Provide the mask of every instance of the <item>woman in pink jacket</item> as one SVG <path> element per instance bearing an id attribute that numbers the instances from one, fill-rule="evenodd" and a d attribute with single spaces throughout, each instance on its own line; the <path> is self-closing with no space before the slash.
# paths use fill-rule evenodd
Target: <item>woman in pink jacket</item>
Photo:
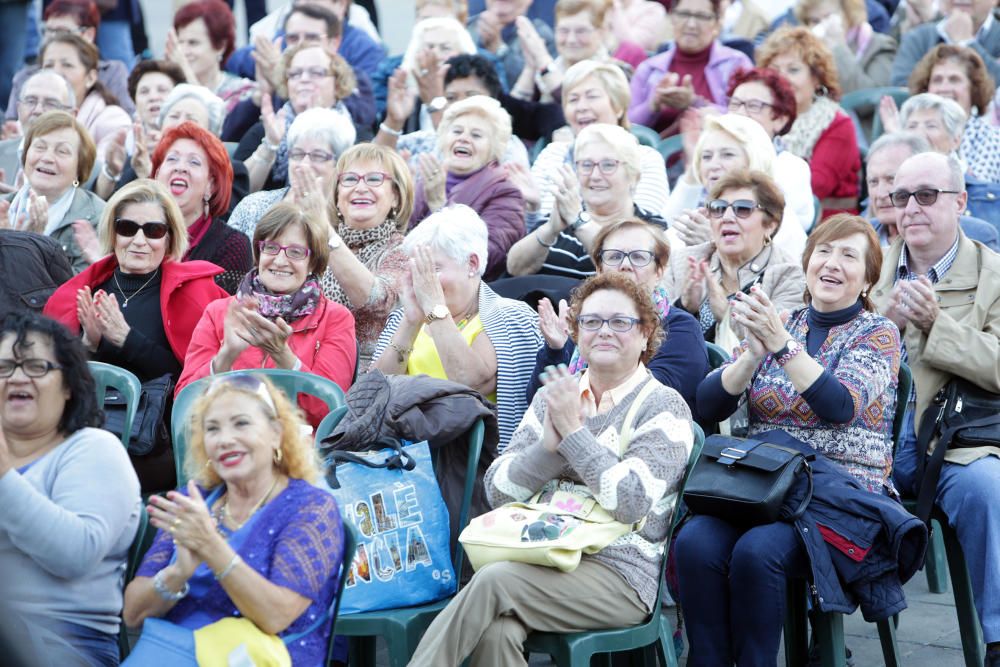
<path id="1" fill-rule="evenodd" d="M 345 307 L 325 298 L 317 277 L 326 267 L 329 253 L 327 225 L 318 223 L 312 207 L 280 203 L 268 210 L 257 225 L 252 242 L 256 267 L 246 275 L 235 296 L 213 302 L 201 317 L 192 337 L 177 390 L 198 379 L 216 373 L 257 368 L 281 368 L 313 373 L 335 381 L 345 392 L 352 382 L 357 360 L 354 316 Z M 302 397 L 300 404 L 311 424 L 316 427 L 327 412 L 325 404 L 317 398 Z"/>

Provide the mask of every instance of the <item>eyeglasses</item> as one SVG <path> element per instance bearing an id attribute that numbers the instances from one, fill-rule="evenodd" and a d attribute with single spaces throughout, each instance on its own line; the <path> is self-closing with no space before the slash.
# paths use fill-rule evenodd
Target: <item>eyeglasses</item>
<path id="1" fill-rule="evenodd" d="M 943 193 L 948 194 L 960 194 L 960 191 L 955 191 L 932 188 L 921 188 L 912 192 L 904 190 L 898 190 L 890 193 L 890 199 L 894 207 L 899 208 L 905 208 L 911 197 L 915 197 L 918 204 L 922 206 L 930 206 L 936 203 L 939 194 Z"/>
<path id="2" fill-rule="evenodd" d="M 256 395 L 271 411 L 272 415 L 277 415 L 277 410 L 273 399 L 267 387 L 261 378 L 251 373 L 243 372 L 230 372 L 215 376 L 204 394 L 211 395 L 227 385 Z"/>
<path id="3" fill-rule="evenodd" d="M 262 254 L 276 256 L 283 250 L 286 256 L 289 260 L 298 261 L 306 259 L 311 253 L 310 249 L 299 244 L 283 245 L 273 241 L 258 241 L 258 248 Z"/>
<path id="4" fill-rule="evenodd" d="M 369 172 L 365 174 L 359 174 L 355 172 L 344 172 L 338 176 L 338 183 L 342 186 L 349 188 L 355 187 L 363 180 L 366 185 L 373 188 L 381 186 L 390 175 L 383 172 Z"/>
<path id="5" fill-rule="evenodd" d="M 709 217 L 717 219 L 724 217 L 726 210 L 731 208 L 737 218 L 746 219 L 750 217 L 756 209 L 764 210 L 762 206 L 751 200 L 742 199 L 729 202 L 723 199 L 717 199 L 708 203 L 707 207 Z"/>
<path id="6" fill-rule="evenodd" d="M 288 70 L 287 75 L 287 80 L 297 80 L 305 78 L 307 74 L 310 79 L 321 79 L 332 76 L 332 72 L 327 68 L 317 67 L 310 67 L 306 68 L 296 68 Z"/>
<path id="7" fill-rule="evenodd" d="M 642 320 L 637 318 L 622 316 L 617 316 L 610 318 L 602 318 L 596 315 L 582 315 L 577 318 L 578 325 L 583 329 L 589 331 L 599 331 L 606 323 L 613 332 L 624 333 L 629 331 Z"/>
<path id="8" fill-rule="evenodd" d="M 296 162 L 300 162 L 307 159 L 312 163 L 323 163 L 332 161 L 335 157 L 333 153 L 317 150 L 307 152 L 302 150 L 293 150 L 288 153 L 289 160 Z"/>
<path id="9" fill-rule="evenodd" d="M 575 161 L 575 165 L 579 174 L 591 175 L 596 165 L 602 175 L 611 175 L 616 171 L 621 162 L 617 160 L 606 158 L 598 161 L 588 160 Z"/>
<path id="10" fill-rule="evenodd" d="M 163 222 L 148 222 L 141 224 L 131 220 L 118 217 L 115 221 L 115 230 L 116 234 L 126 237 L 133 237 L 141 230 L 147 239 L 160 239 L 165 237 L 169 230 L 167 224 Z"/>
<path id="11" fill-rule="evenodd" d="M 620 266 L 627 257 L 631 266 L 636 267 L 643 267 L 649 265 L 653 260 L 655 256 L 653 252 L 645 250 L 638 250 L 626 251 L 615 249 L 603 249 L 599 254 L 602 264 L 612 266 Z"/>
<path id="12" fill-rule="evenodd" d="M 52 370 L 61 370 L 63 367 L 44 359 L 31 358 L 19 361 L 15 361 L 10 359 L 0 359 L 0 378 L 10 378 L 17 368 L 21 368 L 25 376 L 32 378 L 37 378 L 42 377 Z"/>
<path id="13" fill-rule="evenodd" d="M 672 14 L 673 19 L 681 23 L 684 23 L 690 20 L 692 20 L 698 23 L 707 23 L 717 21 L 717 16 L 713 14 L 709 14 L 700 12 L 674 11 Z"/>
<path id="14" fill-rule="evenodd" d="M 44 111 L 55 111 L 57 110 L 66 111 L 72 107 L 62 104 L 57 100 L 50 98 L 39 98 L 32 96 L 21 98 L 18 102 L 19 105 L 28 110 L 32 110 L 39 107 Z"/>
<path id="15" fill-rule="evenodd" d="M 744 100 L 733 97 L 729 99 L 728 110 L 732 112 L 738 112 L 741 107 L 745 107 L 747 112 L 756 114 L 761 112 L 766 107 L 774 108 L 773 104 L 767 103 L 760 100 Z"/>

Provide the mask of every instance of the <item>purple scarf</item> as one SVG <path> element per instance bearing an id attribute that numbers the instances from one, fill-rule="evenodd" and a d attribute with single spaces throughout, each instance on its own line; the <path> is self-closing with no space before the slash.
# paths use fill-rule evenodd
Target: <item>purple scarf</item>
<path id="1" fill-rule="evenodd" d="M 262 284 L 256 268 L 247 273 L 237 291 L 237 298 L 241 299 L 252 298 L 257 302 L 257 309 L 260 314 L 269 319 L 275 319 L 281 317 L 287 323 L 291 322 L 314 312 L 322 295 L 322 288 L 314 275 L 310 274 L 300 288 L 291 294 L 273 294 Z"/>

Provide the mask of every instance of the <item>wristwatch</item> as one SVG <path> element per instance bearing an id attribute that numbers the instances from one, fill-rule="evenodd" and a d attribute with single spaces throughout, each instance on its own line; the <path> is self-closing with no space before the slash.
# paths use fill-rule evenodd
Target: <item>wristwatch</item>
<path id="1" fill-rule="evenodd" d="M 428 110 L 432 113 L 443 111 L 448 104 L 447 99 L 443 96 L 437 96 L 432 99 L 426 106 Z"/>
<path id="2" fill-rule="evenodd" d="M 580 212 L 575 221 L 568 226 L 568 230 L 572 233 L 575 233 L 581 227 L 591 221 L 591 215 L 585 210 Z"/>
<path id="3" fill-rule="evenodd" d="M 425 318 L 425 322 L 429 325 L 435 321 L 444 319 L 450 316 L 450 312 L 445 304 L 439 304 L 432 307 L 432 308 Z"/>
<path id="4" fill-rule="evenodd" d="M 774 355 L 778 365 L 783 367 L 786 363 L 798 354 L 802 349 L 801 343 L 794 339 L 789 339 L 783 347 L 778 351 Z"/>

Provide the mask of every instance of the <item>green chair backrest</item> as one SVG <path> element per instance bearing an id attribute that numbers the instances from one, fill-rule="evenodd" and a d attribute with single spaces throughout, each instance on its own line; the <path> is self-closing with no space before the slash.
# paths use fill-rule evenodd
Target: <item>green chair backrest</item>
<path id="1" fill-rule="evenodd" d="M 111 387 L 119 391 L 126 401 L 126 413 L 123 431 L 121 438 L 122 443 L 127 446 L 131 433 L 142 390 L 141 384 L 137 377 L 128 370 L 104 362 L 89 361 L 88 366 L 95 381 L 97 402 L 100 407 L 104 405 L 107 387 Z"/>
<path id="2" fill-rule="evenodd" d="M 813 195 L 814 211 L 814 216 L 812 226 L 810 232 L 814 231 L 819 224 L 822 218 L 822 203 L 819 197 Z"/>
<path id="3" fill-rule="evenodd" d="M 133 541 L 129 547 L 123 581 L 123 588 L 131 582 L 155 534 L 155 529 L 150 529 L 148 514 L 144 503 L 140 505 L 139 521 Z M 120 622 L 119 645 L 120 658 L 123 662 L 130 652 L 128 634 L 124 622 Z"/>
<path id="4" fill-rule="evenodd" d="M 657 148 L 660 142 L 660 137 L 659 133 L 652 129 L 644 126 L 632 123 L 630 129 L 632 134 L 634 135 L 641 145 Z"/>
<path id="5" fill-rule="evenodd" d="M 279 369 L 254 369 L 250 370 L 233 371 L 232 373 L 251 373 L 265 376 L 293 402 L 297 402 L 299 394 L 307 394 L 323 400 L 331 411 L 345 405 L 344 392 L 334 381 L 308 372 Z M 175 397 L 171 419 L 171 432 L 178 487 L 187 484 L 188 478 L 184 471 L 184 462 L 186 455 L 190 411 L 195 401 L 216 378 L 223 377 L 230 373 L 223 373 L 201 379 L 188 385 Z"/>
<path id="6" fill-rule="evenodd" d="M 731 355 L 725 351 L 722 347 L 714 343 L 706 342 L 706 345 L 708 352 L 709 363 L 711 370 L 715 370 L 730 360 Z"/>
<path id="7" fill-rule="evenodd" d="M 347 406 L 340 406 L 330 411 L 317 427 L 314 438 L 317 448 L 323 439 L 331 434 L 337 425 L 346 414 L 348 410 Z"/>
<path id="8" fill-rule="evenodd" d="M 353 528 L 349 523 L 343 521 L 343 539 L 344 545 L 343 556 L 339 570 L 337 588 L 332 608 L 331 619 L 332 619 L 330 635 L 327 646 L 327 658 L 324 665 L 333 665 L 334 649 L 336 636 L 333 630 L 338 615 L 343 592 L 353 560 L 357 544 L 357 537 Z"/>
<path id="9" fill-rule="evenodd" d="M 897 106 L 901 106 L 910 95 L 908 88 L 904 87 L 889 87 L 867 88 L 853 91 L 842 96 L 840 102 L 840 106 L 847 111 L 855 111 L 860 108 L 874 108 L 873 121 L 871 134 L 868 138 L 868 145 L 874 142 L 884 131 L 878 111 L 878 105 L 883 96 L 891 96 L 895 101 Z"/>
<path id="10" fill-rule="evenodd" d="M 484 440 L 485 426 L 481 417 L 473 425 L 469 430 L 467 435 L 468 441 L 468 456 L 465 481 L 457 531 L 461 532 L 468 524 L 478 467 Z M 453 562 L 455 573 L 460 579 L 464 561 L 464 553 L 460 541 L 456 546 Z"/>
<path id="11" fill-rule="evenodd" d="M 912 372 L 906 363 L 900 361 L 900 366 L 898 374 L 898 383 L 896 395 L 896 408 L 893 420 L 892 434 L 894 451 L 897 450 L 901 443 L 903 427 L 905 420 L 905 414 L 907 409 L 912 386 Z"/>
<path id="12" fill-rule="evenodd" d="M 678 134 L 663 139 L 656 144 L 656 147 L 658 151 L 665 160 L 669 159 L 672 156 L 683 151 L 683 137 Z"/>

